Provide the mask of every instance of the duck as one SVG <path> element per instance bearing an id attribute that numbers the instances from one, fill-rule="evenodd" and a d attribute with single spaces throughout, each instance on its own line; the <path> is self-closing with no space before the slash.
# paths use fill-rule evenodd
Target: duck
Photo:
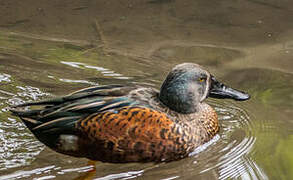
<path id="1" fill-rule="evenodd" d="M 219 132 L 219 123 L 216 111 L 204 101 L 209 97 L 223 99 L 233 99 L 237 101 L 244 101 L 250 98 L 249 94 L 242 91 L 231 88 L 220 82 L 206 70 L 196 63 L 184 63 L 177 65 L 170 71 L 159 90 L 151 87 L 144 87 L 137 85 L 123 85 L 119 84 L 101 85 L 85 88 L 64 96 L 35 102 L 29 102 L 17 105 L 11 108 L 12 114 L 19 117 L 38 140 L 56 152 L 76 157 L 88 158 L 89 160 L 113 163 L 142 162 L 168 162 L 185 158 L 197 148 L 210 140 Z"/>

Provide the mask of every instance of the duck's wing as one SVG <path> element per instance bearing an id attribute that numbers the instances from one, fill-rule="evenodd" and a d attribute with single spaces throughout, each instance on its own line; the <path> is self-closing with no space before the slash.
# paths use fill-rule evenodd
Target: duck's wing
<path id="1" fill-rule="evenodd" d="M 138 103 L 139 102 L 127 97 L 129 92 L 136 88 L 134 87 L 125 86 L 119 85 L 108 85 L 106 86 L 99 86 L 87 88 L 62 97 L 46 100 L 35 102 L 30 102 L 18 105 L 11 108 L 10 111 L 15 115 L 21 118 L 28 128 L 39 138 L 42 133 L 49 131 L 57 133 L 67 131 L 74 131 L 75 128 L 74 125 L 79 120 L 92 114 L 96 114 L 100 113 L 104 111 L 109 111 L 126 106 L 130 106 Z"/>
<path id="2" fill-rule="evenodd" d="M 53 120 L 57 118 L 75 116 L 86 116 L 92 113 L 96 113 L 125 106 L 127 106 L 138 103 L 127 96 L 130 91 L 136 88 L 136 87 L 125 86 L 121 85 L 108 85 L 104 86 L 97 86 L 84 89 L 77 91 L 65 96 L 41 101 L 24 103 L 11 108 L 12 113 L 22 118 L 30 118 L 35 120 L 33 122 L 39 121 L 39 123 L 44 123 Z M 31 109 L 26 108 L 31 106 Z"/>

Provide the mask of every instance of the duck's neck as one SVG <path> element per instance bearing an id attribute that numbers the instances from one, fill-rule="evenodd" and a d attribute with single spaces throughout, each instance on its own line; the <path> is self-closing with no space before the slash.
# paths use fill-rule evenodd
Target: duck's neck
<path id="1" fill-rule="evenodd" d="M 203 103 L 200 104 L 199 108 L 199 112 L 195 114 L 194 115 L 193 119 L 197 119 L 201 124 L 202 127 L 204 127 L 206 132 L 207 132 L 208 136 L 208 140 L 214 136 L 219 132 L 219 126 L 218 117 L 216 111 L 209 105 L 203 102 Z"/>

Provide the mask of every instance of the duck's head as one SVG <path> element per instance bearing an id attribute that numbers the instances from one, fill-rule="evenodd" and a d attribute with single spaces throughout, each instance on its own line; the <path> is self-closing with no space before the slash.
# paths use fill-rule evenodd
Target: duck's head
<path id="1" fill-rule="evenodd" d="M 177 112 L 187 114 L 196 112 L 199 104 L 208 97 L 219 98 L 228 98 L 233 99 L 239 101 L 243 101 L 249 99 L 250 97 L 248 94 L 231 88 L 219 82 L 207 71 L 201 68 L 199 65 L 191 63 L 184 63 L 178 65 L 174 67 L 165 80 L 161 87 L 159 97 L 160 101 L 171 109 Z"/>

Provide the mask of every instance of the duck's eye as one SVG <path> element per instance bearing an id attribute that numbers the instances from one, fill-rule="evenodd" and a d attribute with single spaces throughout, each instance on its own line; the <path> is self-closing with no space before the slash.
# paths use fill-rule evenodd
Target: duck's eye
<path id="1" fill-rule="evenodd" d="M 201 82 L 205 82 L 206 79 L 202 77 L 198 79 L 200 83 Z"/>

